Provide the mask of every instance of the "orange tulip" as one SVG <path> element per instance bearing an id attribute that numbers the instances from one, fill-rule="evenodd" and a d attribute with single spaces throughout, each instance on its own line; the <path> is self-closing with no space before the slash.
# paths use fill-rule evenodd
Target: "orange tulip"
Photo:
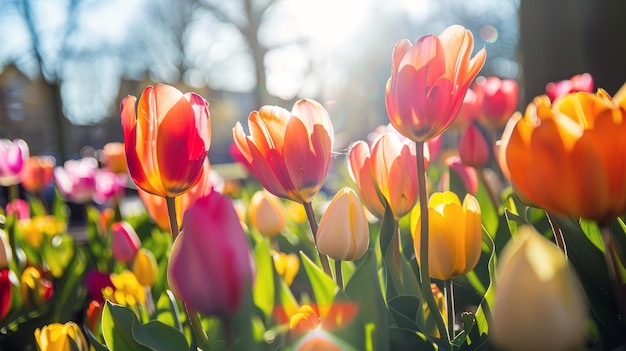
<path id="1" fill-rule="evenodd" d="M 559 215 L 584 218 L 601 222 L 608 221 L 626 212 L 626 154 L 621 151 L 626 150 L 626 122 L 623 117 L 626 104 L 626 84 L 614 99 L 601 88 L 596 94 L 583 92 L 568 94 L 558 99 L 552 105 L 547 95 L 539 96 L 526 108 L 524 116 L 511 120 L 502 138 L 500 148 L 504 147 L 504 163 L 514 189 L 536 206 Z"/>
<path id="2" fill-rule="evenodd" d="M 199 181 L 202 175 L 202 166 L 207 156 L 211 138 L 210 116 L 207 101 L 195 93 L 182 93 L 174 87 L 160 83 L 156 87 L 148 86 L 141 95 L 135 112 L 136 97 L 128 96 L 121 103 L 121 118 L 124 135 L 126 156 L 130 174 L 137 186 L 147 192 L 164 197 L 175 197 L 187 191 Z"/>
<path id="3" fill-rule="evenodd" d="M 253 111 L 248 118 L 250 136 L 246 135 L 240 122 L 233 129 L 233 138 L 237 146 L 254 171 L 263 186 L 274 195 L 302 203 L 310 203 L 323 185 L 329 168 L 334 136 L 330 118 L 323 106 L 314 100 L 303 99 L 296 102 L 291 112 L 276 106 L 264 106 L 258 111 Z"/>
<path id="4" fill-rule="evenodd" d="M 35 194 L 39 193 L 44 190 L 45 187 L 51 185 L 54 179 L 54 168 L 56 164 L 56 159 L 52 156 L 32 156 L 26 160 L 21 171 L 20 176 L 22 186 L 28 191 Z"/>
<path id="5" fill-rule="evenodd" d="M 431 35 L 422 36 L 413 45 L 406 39 L 397 43 L 393 53 L 392 72 L 386 87 L 386 107 L 390 122 L 402 134 L 415 141 L 422 142 L 427 141 L 444 132 L 455 120 L 471 82 L 476 76 L 485 62 L 486 54 L 484 47 L 471 59 L 474 41 L 472 33 L 460 25 L 453 25 L 444 30 L 439 36 Z"/>
<path id="6" fill-rule="evenodd" d="M 103 164 L 111 171 L 115 173 L 120 173 L 124 174 L 128 172 L 128 167 L 126 159 L 124 144 L 120 142 L 110 142 L 105 144 L 102 150 L 102 155 L 101 159 Z"/>
<path id="7" fill-rule="evenodd" d="M 384 214 L 384 206 L 379 199 L 376 189 L 382 194 L 389 205 L 397 221 L 409 212 L 415 204 L 418 196 L 417 183 L 416 154 L 415 143 L 407 139 L 401 141 L 395 133 L 384 133 L 374 140 L 371 151 L 368 145 L 362 141 L 358 141 L 351 147 L 348 160 L 350 175 L 358 187 L 361 197 L 368 210 L 378 218 L 382 218 Z"/>

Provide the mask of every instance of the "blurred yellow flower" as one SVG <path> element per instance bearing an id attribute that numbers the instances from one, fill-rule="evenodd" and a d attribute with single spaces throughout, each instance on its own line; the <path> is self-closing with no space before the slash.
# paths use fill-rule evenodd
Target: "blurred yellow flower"
<path id="1" fill-rule="evenodd" d="M 273 237 L 279 234 L 284 228 L 286 224 L 285 208 L 280 199 L 274 195 L 265 190 L 259 190 L 253 194 L 253 195 L 248 206 L 248 215 L 251 226 L 255 228 L 263 235 L 269 237 Z"/>
<path id="2" fill-rule="evenodd" d="M 43 242 L 44 236 L 52 237 L 58 234 L 65 233 L 67 230 L 67 226 L 65 222 L 53 216 L 36 216 L 19 220 L 17 224 L 18 229 L 31 247 L 35 248 L 39 248 Z"/>
<path id="3" fill-rule="evenodd" d="M 281 252 L 277 252 L 273 251 L 272 254 L 274 266 L 277 272 L 284 280 L 287 285 L 291 286 L 292 283 L 299 270 L 300 264 L 299 257 L 295 254 L 288 254 Z"/>
<path id="4" fill-rule="evenodd" d="M 28 306 L 34 305 L 36 306 L 40 305 L 46 301 L 49 300 L 53 292 L 53 285 L 51 281 L 43 276 L 38 268 L 33 266 L 29 266 L 24 269 L 20 278 L 20 292 L 23 303 Z"/>
<path id="5" fill-rule="evenodd" d="M 133 263 L 133 272 L 139 283 L 144 286 L 152 286 L 155 284 L 157 276 L 159 272 L 158 266 L 155 258 L 153 253 L 149 250 L 144 248 L 140 248 L 136 254 Z"/>
<path id="6" fill-rule="evenodd" d="M 82 332 L 80 327 L 74 322 L 71 321 L 64 324 L 58 323 L 49 324 L 40 329 L 38 327 L 34 333 L 35 338 L 40 351 L 68 351 L 72 350 L 83 351 L 88 351 L 89 347 L 85 337 Z"/>
<path id="7" fill-rule="evenodd" d="M 107 287 L 103 289 L 103 297 L 108 300 L 114 303 L 131 307 L 135 306 L 138 304 L 143 305 L 146 301 L 145 291 L 144 287 L 138 280 L 134 273 L 128 270 L 125 270 L 118 274 L 112 273 L 110 277 L 114 287 Z"/>

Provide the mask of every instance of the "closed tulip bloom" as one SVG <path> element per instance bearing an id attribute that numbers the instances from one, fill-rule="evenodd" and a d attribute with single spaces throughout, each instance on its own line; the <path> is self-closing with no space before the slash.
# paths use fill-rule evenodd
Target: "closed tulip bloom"
<path id="1" fill-rule="evenodd" d="M 478 127 L 474 123 L 470 123 L 460 137 L 458 147 L 460 158 L 463 164 L 469 166 L 480 169 L 486 166 L 490 157 L 490 147 L 488 141 Z"/>
<path id="2" fill-rule="evenodd" d="M 12 141 L 7 139 L 0 139 L 0 186 L 10 186 L 19 184 L 20 180 L 19 176 L 24 164 L 29 157 L 29 148 L 27 143 L 21 139 L 16 139 Z"/>
<path id="3" fill-rule="evenodd" d="M 149 250 L 144 248 L 140 248 L 135 256 L 133 263 L 133 271 L 139 283 L 144 286 L 154 286 L 156 281 L 159 270 L 158 265 L 153 253 Z"/>
<path id="4" fill-rule="evenodd" d="M 250 135 L 246 135 L 240 122 L 233 129 L 233 139 L 247 162 L 251 164 L 255 174 L 263 186 L 274 195 L 301 203 L 310 203 L 323 185 L 329 169 L 334 136 L 331 120 L 325 108 L 315 100 L 303 99 L 295 103 L 291 112 L 276 106 L 264 106 L 258 111 L 254 111 L 249 115 L 248 122 Z"/>
<path id="5" fill-rule="evenodd" d="M 477 77 L 473 89 L 481 96 L 482 104 L 482 112 L 481 121 L 494 130 L 498 130 L 503 127 L 514 112 L 516 111 L 519 97 L 519 90 L 517 81 L 510 79 L 501 79 L 495 76 Z"/>
<path id="6" fill-rule="evenodd" d="M 444 317 L 444 323 L 448 322 L 447 321 L 447 307 L 446 300 L 445 296 L 439 288 L 435 283 L 431 283 L 431 290 L 433 294 L 439 313 Z M 430 310 L 427 303 L 423 302 L 424 317 L 426 325 L 425 326 L 429 334 L 437 338 L 441 338 L 440 334 Z"/>
<path id="7" fill-rule="evenodd" d="M 378 196 L 377 190 L 382 194 L 394 215 L 394 219 L 398 220 L 411 211 L 417 200 L 418 195 L 417 184 L 417 172 L 416 167 L 406 167 L 416 164 L 416 154 L 415 143 L 406 138 L 403 142 L 395 133 L 385 133 L 378 136 L 373 142 L 371 152 L 369 147 L 364 141 L 358 141 L 351 147 L 348 159 L 350 175 L 355 182 L 367 209 L 378 218 L 382 218 L 384 214 L 384 206 Z"/>
<path id="8" fill-rule="evenodd" d="M 587 326 L 587 307 L 580 286 L 569 267 L 564 253 L 551 242 L 539 234 L 530 226 L 520 227 L 518 235 L 504 247 L 498 261 L 492 328 L 490 328 L 494 343 L 502 347 L 517 350 L 570 350 L 583 349 Z"/>
<path id="9" fill-rule="evenodd" d="M 565 95 L 569 93 L 578 92 L 594 92 L 594 81 L 592 75 L 588 73 L 584 73 L 575 75 L 568 79 L 556 82 L 551 82 L 546 84 L 545 91 L 546 95 L 553 101 L 560 97 Z"/>
<path id="10" fill-rule="evenodd" d="M 134 258 L 141 246 L 141 242 L 133 227 L 127 221 L 121 221 L 114 223 L 111 227 L 111 247 L 113 258 L 117 261 L 123 263 L 130 263 Z"/>
<path id="11" fill-rule="evenodd" d="M 101 152 L 101 160 L 104 166 L 112 172 L 119 174 L 128 174 L 128 167 L 126 159 L 125 150 L 124 144 L 120 142 L 110 142 L 105 144 Z"/>
<path id="12" fill-rule="evenodd" d="M 98 164 L 96 159 L 92 157 L 84 157 L 78 160 L 69 160 L 65 162 L 63 167 L 58 166 L 54 170 L 54 174 L 57 185 L 59 189 L 68 200 L 80 204 L 85 204 L 91 202 L 95 192 L 96 174 L 98 171 Z"/>
<path id="13" fill-rule="evenodd" d="M 207 101 L 196 93 L 182 93 L 174 87 L 159 83 L 156 87 L 149 86 L 143 91 L 135 111 L 136 96 L 128 96 L 121 103 L 121 117 L 127 162 L 130 174 L 137 186 L 147 192 L 164 197 L 175 197 L 187 191 L 199 181 L 202 175 L 202 167 L 207 156 L 211 138 L 210 116 Z"/>
<path id="14" fill-rule="evenodd" d="M 89 347 L 80 327 L 74 322 L 71 321 L 64 324 L 58 323 L 54 323 L 46 325 L 42 328 L 37 328 L 34 333 L 35 339 L 40 351 L 68 351 L 72 350 L 83 351 L 88 351 Z"/>
<path id="15" fill-rule="evenodd" d="M 19 220 L 26 219 L 30 219 L 30 206 L 28 201 L 18 198 L 14 199 L 6 205 L 6 216 L 13 216 Z"/>
<path id="16" fill-rule="evenodd" d="M 9 264 L 12 260 L 12 249 L 9 243 L 8 239 L 4 230 L 0 229 L 0 269 L 4 269 L 7 268 Z"/>
<path id="17" fill-rule="evenodd" d="M 95 181 L 95 189 L 93 197 L 94 202 L 101 205 L 113 205 L 119 202 L 125 193 L 127 182 L 127 175 L 115 173 L 107 169 L 100 169 L 96 172 Z"/>
<path id="18" fill-rule="evenodd" d="M 12 302 L 13 286 L 10 275 L 13 273 L 7 268 L 0 270 L 0 322 L 10 313 Z"/>
<path id="19" fill-rule="evenodd" d="M 252 286 L 253 268 L 248 244 L 245 234 L 231 200 L 218 192 L 213 192 L 201 199 L 185 211 L 182 226 L 183 230 L 174 242 L 171 252 L 167 272 L 168 282 L 175 296 L 186 303 L 189 307 L 206 315 L 222 317 L 230 316 L 237 311 L 242 302 L 245 292 Z"/>
<path id="20" fill-rule="evenodd" d="M 547 96 L 536 97 L 527 108 L 523 117 L 507 127 L 500 146 L 505 148 L 504 158 L 512 186 L 535 206 L 562 216 L 580 217 L 601 222 L 608 221 L 626 212 L 626 154 L 616 150 L 626 150 L 626 124 L 624 113 L 626 102 L 626 89 L 622 89 L 619 99 L 613 99 L 600 88 L 597 94 L 583 92 L 568 94 L 551 103 Z"/>
<path id="21" fill-rule="evenodd" d="M 475 197 L 469 194 L 466 195 L 462 204 L 456 194 L 449 191 L 433 193 L 428 204 L 429 227 L 428 231 L 429 239 L 429 256 L 430 276 L 437 279 L 446 280 L 465 274 L 474 269 L 480 257 L 482 242 L 481 214 L 479 204 Z M 420 263 L 420 225 L 421 221 L 419 206 L 416 206 L 411 215 L 411 231 L 414 242 L 414 247 L 418 264 Z"/>
<path id="22" fill-rule="evenodd" d="M 280 199 L 265 190 L 259 190 L 253 194 L 253 195 L 248 206 L 248 214 L 251 225 L 255 228 L 263 235 L 269 237 L 273 237 L 279 234 L 284 229 L 286 222 L 285 208 Z"/>
<path id="23" fill-rule="evenodd" d="M 317 328 L 320 324 L 320 318 L 318 314 L 311 305 L 305 304 L 300 306 L 294 314 L 290 317 L 289 324 L 289 331 L 298 334 L 309 332 Z"/>
<path id="24" fill-rule="evenodd" d="M 392 56 L 392 71 L 386 87 L 386 107 L 390 122 L 402 134 L 414 141 L 425 142 L 444 132 L 454 121 L 470 85 L 484 64 L 486 57 L 485 48 L 481 49 L 473 58 L 471 57 L 474 44 L 473 34 L 460 25 L 453 25 L 444 30 L 439 36 L 425 35 L 419 38 L 413 45 L 406 39 L 397 43 Z"/>
<path id="25" fill-rule="evenodd" d="M 20 176 L 21 183 L 25 190 L 35 194 L 40 193 L 48 186 L 51 185 L 54 180 L 54 168 L 56 164 L 56 159 L 52 156 L 32 156 L 25 162 L 21 171 Z"/>
<path id="26" fill-rule="evenodd" d="M 282 277 L 287 285 L 291 286 L 292 283 L 299 270 L 300 265 L 300 261 L 297 255 L 292 253 L 288 254 L 281 252 L 273 252 L 272 255 L 275 269 L 278 275 Z"/>
<path id="27" fill-rule="evenodd" d="M 39 269 L 33 266 L 29 266 L 24 269 L 20 278 L 20 292 L 22 300 L 26 306 L 38 306 L 49 300 L 52 296 L 53 292 L 53 285 L 51 281 L 42 275 Z"/>
<path id="28" fill-rule="evenodd" d="M 316 238 L 318 249 L 320 253 L 327 255 L 336 260 L 344 260 L 351 261 L 360 258 L 366 251 L 369 245 L 369 226 L 364 209 L 355 191 L 348 187 L 341 188 L 330 202 L 320 221 Z"/>

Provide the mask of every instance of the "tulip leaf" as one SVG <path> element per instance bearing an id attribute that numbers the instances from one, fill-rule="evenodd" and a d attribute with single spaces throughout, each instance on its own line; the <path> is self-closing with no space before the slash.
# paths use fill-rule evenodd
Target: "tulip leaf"
<path id="1" fill-rule="evenodd" d="M 600 229 L 596 222 L 594 221 L 581 219 L 579 223 L 581 228 L 591 243 L 592 243 L 604 254 L 605 250 L 601 235 Z"/>
<path id="2" fill-rule="evenodd" d="M 301 260 L 306 272 L 314 294 L 315 300 L 318 305 L 320 313 L 320 317 L 324 318 L 329 311 L 338 287 L 331 277 L 330 277 L 311 260 L 304 252 L 300 251 Z"/>
<path id="3" fill-rule="evenodd" d="M 402 279 L 403 277 L 401 255 L 398 248 L 394 248 L 394 236 L 399 234 L 398 225 L 389 206 L 383 196 L 378 196 L 385 205 L 385 212 L 380 226 L 379 235 L 379 240 L 382 257 L 383 276 L 385 277 L 386 284 L 386 299 L 388 300 L 393 297 L 405 294 Z"/>
<path id="4" fill-rule="evenodd" d="M 157 301 L 156 308 L 154 315 L 155 319 L 160 321 L 175 328 L 181 332 L 183 332 L 183 328 L 182 324 L 180 320 L 180 313 L 177 302 L 171 290 L 166 290 L 163 294 L 162 293 Z"/>
<path id="5" fill-rule="evenodd" d="M 63 233 L 55 235 L 48 241 L 44 241 L 42 248 L 44 260 L 48 266 L 53 276 L 57 278 L 61 277 L 70 261 L 74 256 L 75 242 L 73 237 L 68 234 Z"/>
<path id="6" fill-rule="evenodd" d="M 491 319 L 490 312 L 493 305 L 495 290 L 494 286 L 496 278 L 496 257 L 495 252 L 496 250 L 494 242 L 483 227 L 483 243 L 486 243 L 489 251 L 488 271 L 489 275 L 489 284 L 481 302 L 481 303 L 476 312 L 476 321 L 479 333 L 482 335 L 488 333 L 489 326 L 487 321 Z"/>
<path id="7" fill-rule="evenodd" d="M 479 177 L 478 181 L 479 183 L 478 190 L 475 196 L 480 205 L 481 213 L 481 218 L 483 226 L 490 235 L 495 236 L 499 226 L 499 220 L 500 220 L 498 212 L 499 210 L 494 203 L 487 187 L 488 185 L 483 182 L 482 177 Z M 497 197 L 497 193 L 495 196 Z"/>
<path id="8" fill-rule="evenodd" d="M 152 350 L 165 351 L 189 350 L 189 346 L 185 337 L 181 332 L 157 320 L 153 320 L 145 324 L 135 324 L 133 330 L 133 336 L 135 341 L 139 344 L 147 347 Z"/>
<path id="9" fill-rule="evenodd" d="M 266 319 L 271 317 L 274 305 L 275 297 L 274 264 L 267 242 L 266 238 L 261 238 L 256 242 L 256 246 L 254 250 L 254 255 L 256 266 L 256 277 L 253 289 L 253 295 L 254 303 L 264 314 Z"/>
<path id="10" fill-rule="evenodd" d="M 373 250 L 369 249 L 366 253 L 359 266 L 345 288 L 345 291 L 351 301 L 359 306 L 358 317 L 365 327 L 372 326 L 371 336 L 372 340 L 373 350 L 384 351 L 390 349 L 389 330 L 389 312 L 384 301 L 377 276 L 378 269 L 375 254 Z"/>
<path id="11" fill-rule="evenodd" d="M 406 328 L 412 330 L 419 330 L 418 323 L 419 317 L 422 313 L 422 302 L 418 297 L 409 295 L 401 295 L 388 300 L 388 306 L 392 316 L 397 325 L 402 328 Z"/>
<path id="12" fill-rule="evenodd" d="M 114 304 L 107 300 L 102 312 L 101 326 L 102 334 L 106 344 L 111 350 L 118 351 L 133 351 L 150 350 L 150 349 L 137 343 L 133 336 L 133 329 L 139 322 L 135 314 L 128 308 L 124 306 Z"/>
<path id="13" fill-rule="evenodd" d="M 93 347 L 95 351 L 110 351 L 110 349 L 105 345 L 100 342 L 93 334 L 89 328 L 83 328 L 84 331 L 87 339 L 91 347 L 92 346 Z"/>
<path id="14" fill-rule="evenodd" d="M 390 327 L 389 329 L 391 350 L 421 350 L 425 351 L 430 350 L 438 350 L 433 344 L 429 342 L 427 337 L 421 333 L 408 329 L 400 327 Z"/>

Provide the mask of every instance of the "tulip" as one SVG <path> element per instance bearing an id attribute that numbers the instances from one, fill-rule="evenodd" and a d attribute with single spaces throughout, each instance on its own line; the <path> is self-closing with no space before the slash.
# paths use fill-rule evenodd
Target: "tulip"
<path id="1" fill-rule="evenodd" d="M 85 323 L 90 332 L 97 333 L 101 330 L 99 329 L 103 308 L 102 302 L 96 300 L 92 300 L 89 304 L 85 313 Z"/>
<path id="2" fill-rule="evenodd" d="M 214 189 L 214 181 L 211 177 L 211 173 L 210 163 L 207 157 L 204 164 L 201 177 L 197 184 L 181 195 L 175 198 L 175 205 L 176 209 L 177 223 L 180 224 L 182 220 L 182 215 L 187 208 L 195 203 L 196 200 L 209 194 Z M 169 231 L 169 223 L 168 210 L 166 201 L 163 197 L 151 194 L 138 187 L 137 192 L 148 213 L 152 219 L 161 229 Z"/>
<path id="3" fill-rule="evenodd" d="M 130 263 L 134 258 L 141 246 L 141 242 L 137 234 L 132 226 L 127 222 L 121 221 L 114 223 L 111 227 L 111 245 L 112 255 L 115 260 L 122 263 Z"/>
<path id="4" fill-rule="evenodd" d="M 84 280 L 84 284 L 87 289 L 88 296 L 92 299 L 102 303 L 104 302 L 103 293 L 103 289 L 107 287 L 113 287 L 113 283 L 108 273 L 100 272 L 98 269 L 94 268 L 88 271 L 85 276 Z"/>
<path id="5" fill-rule="evenodd" d="M 39 194 L 47 187 L 52 184 L 54 177 L 54 168 L 56 164 L 56 159 L 52 156 L 31 156 L 24 164 L 20 174 L 20 180 L 24 189 L 34 194 Z"/>
<path id="6" fill-rule="evenodd" d="M 497 130 L 503 127 L 511 116 L 516 111 L 519 95 L 519 90 L 517 81 L 510 79 L 501 79 L 495 76 L 478 77 L 474 85 L 474 89 L 478 95 L 481 95 L 482 105 L 482 112 L 481 121 L 492 129 Z"/>
<path id="7" fill-rule="evenodd" d="M 92 157 L 85 157 L 79 160 L 70 160 L 66 161 L 63 167 L 58 166 L 54 170 L 54 174 L 58 188 L 70 201 L 79 204 L 85 204 L 91 202 L 95 192 L 96 174 L 98 171 L 98 164 L 96 159 Z"/>
<path id="8" fill-rule="evenodd" d="M 615 101 L 602 88 L 596 94 L 583 92 L 568 94 L 558 99 L 552 104 L 547 96 L 536 97 L 528 106 L 523 117 L 511 120 L 502 137 L 500 148 L 504 148 L 505 168 L 514 189 L 534 205 L 554 214 L 606 222 L 626 212 L 626 158 L 624 153 L 615 150 L 626 150 L 626 124 L 623 107 L 626 103 L 626 97 Z"/>
<path id="9" fill-rule="evenodd" d="M 186 210 L 183 217 L 182 230 L 172 246 L 167 272 L 168 282 L 175 296 L 186 303 L 188 307 L 204 314 L 225 317 L 232 315 L 239 307 L 247 290 L 252 286 L 253 268 L 247 240 L 236 212 L 230 199 L 216 192 L 212 192 L 205 197 L 198 199 L 195 204 Z"/>
<path id="10" fill-rule="evenodd" d="M 469 88 L 464 98 L 460 109 L 455 120 L 451 126 L 451 129 L 454 129 L 458 131 L 463 130 L 466 126 L 479 119 L 482 114 L 482 101 L 483 97 L 482 94 L 477 94 L 475 90 L 471 88 Z"/>
<path id="11" fill-rule="evenodd" d="M 319 350 L 332 351 L 341 351 L 352 350 L 344 343 L 339 341 L 333 336 L 321 330 L 317 330 L 308 334 L 297 346 L 295 350 L 298 351 L 315 351 Z"/>
<path id="12" fill-rule="evenodd" d="M 249 116 L 248 122 L 251 135 L 247 136 L 239 121 L 233 129 L 233 139 L 246 160 L 251 164 L 257 177 L 263 186 L 274 195 L 301 203 L 310 203 L 322 187 L 329 169 L 334 136 L 330 118 L 323 106 L 314 100 L 302 99 L 295 103 L 291 113 L 283 108 L 275 106 L 264 106 L 258 111 L 253 111 Z"/>
<path id="13" fill-rule="evenodd" d="M 273 252 L 272 255 L 275 269 L 279 276 L 281 276 L 287 285 L 291 286 L 292 283 L 299 270 L 300 264 L 299 257 L 295 254 L 288 254 L 281 252 Z"/>
<path id="14" fill-rule="evenodd" d="M 17 222 L 17 228 L 28 244 L 35 249 L 40 247 L 43 242 L 45 236 L 51 238 L 58 234 L 65 233 L 67 230 L 67 226 L 65 222 L 54 216 L 34 216 L 36 217 L 22 219 Z"/>
<path id="15" fill-rule="evenodd" d="M 274 237 L 279 234 L 284 228 L 286 224 L 285 208 L 280 199 L 265 190 L 259 190 L 253 194 L 248 207 L 248 214 L 251 225 L 257 229 L 262 235 L 269 237 Z"/>
<path id="16" fill-rule="evenodd" d="M 438 312 L 443 316 L 447 316 L 447 305 L 446 300 L 444 295 L 436 284 L 431 283 L 431 289 L 435 299 L 438 308 Z M 426 324 L 426 329 L 429 334 L 437 338 L 441 338 L 439 331 L 433 319 L 432 318 L 430 310 L 426 302 L 423 302 L 423 306 Z"/>
<path id="17" fill-rule="evenodd" d="M 555 101 L 556 99 L 569 93 L 578 92 L 594 92 L 594 81 L 592 76 L 588 73 L 584 73 L 582 74 L 578 74 L 573 76 L 569 79 L 556 82 L 551 82 L 546 85 L 545 91 L 551 101 Z"/>
<path id="18" fill-rule="evenodd" d="M 6 214 L 9 216 L 13 216 L 19 220 L 26 219 L 30 218 L 30 208 L 29 203 L 25 200 L 17 198 L 10 201 L 6 206 Z"/>
<path id="19" fill-rule="evenodd" d="M 68 351 L 72 350 L 83 351 L 88 351 L 89 347 L 81 328 L 74 322 L 71 321 L 64 324 L 58 323 L 54 323 L 46 325 L 42 328 L 37 328 L 34 333 L 37 344 L 40 351 Z"/>
<path id="20" fill-rule="evenodd" d="M 128 270 L 125 270 L 118 274 L 114 273 L 110 274 L 110 278 L 113 286 L 108 286 L 103 288 L 102 292 L 104 299 L 109 300 L 114 303 L 131 307 L 135 307 L 137 304 L 142 305 L 146 303 L 146 295 L 144 286 L 140 284 L 137 278 L 133 272 Z"/>
<path id="21" fill-rule="evenodd" d="M 519 229 L 518 235 L 504 247 L 498 261 L 492 323 L 490 329 L 494 343 L 502 347 L 517 350 L 570 350 L 583 349 L 587 326 L 587 309 L 584 297 L 563 252 L 551 242 L 539 234 L 530 226 L 524 226 Z"/>
<path id="22" fill-rule="evenodd" d="M 101 169 L 96 172 L 95 179 L 95 190 L 93 196 L 94 202 L 101 205 L 112 205 L 118 203 L 124 195 L 126 189 L 127 179 L 126 175 L 112 172 L 107 169 Z"/>
<path id="23" fill-rule="evenodd" d="M 112 172 L 118 174 L 128 174 L 128 167 L 126 159 L 124 144 L 120 142 L 110 142 L 105 144 L 102 150 L 101 155 L 101 160 L 105 167 Z"/>
<path id="24" fill-rule="evenodd" d="M 319 252 L 329 256 L 336 260 L 355 260 L 363 256 L 369 245 L 369 226 L 364 209 L 355 191 L 348 187 L 341 188 L 330 202 L 320 221 L 316 241 Z"/>
<path id="25" fill-rule="evenodd" d="M 315 310 L 309 304 L 305 304 L 300 306 L 294 314 L 290 317 L 289 324 L 289 330 L 294 333 L 299 334 L 311 331 L 317 328 L 320 324 L 320 318 Z"/>
<path id="26" fill-rule="evenodd" d="M 149 250 L 144 248 L 140 248 L 135 256 L 133 264 L 133 271 L 138 281 L 141 285 L 149 287 L 154 286 L 156 280 L 159 273 L 159 268 L 155 257 L 153 253 Z"/>
<path id="27" fill-rule="evenodd" d="M 28 266 L 23 270 L 20 280 L 20 291 L 22 300 L 26 306 L 38 306 L 49 300 L 52 296 L 53 292 L 53 285 L 51 281 L 43 276 L 42 275 L 39 269 L 33 266 Z"/>
<path id="28" fill-rule="evenodd" d="M 425 142 L 444 132 L 454 121 L 470 85 L 484 64 L 486 56 L 484 47 L 471 59 L 474 41 L 472 33 L 460 25 L 453 25 L 444 30 L 439 36 L 431 35 L 422 36 L 413 45 L 406 39 L 397 43 L 393 53 L 392 71 L 386 87 L 386 107 L 390 122 L 400 133 L 417 142 Z"/>
<path id="29" fill-rule="evenodd" d="M 10 313 L 12 303 L 13 287 L 10 276 L 12 274 L 9 269 L 5 268 L 5 269 L 0 270 L 0 322 Z"/>
<path id="30" fill-rule="evenodd" d="M 367 209 L 378 218 L 382 218 L 384 214 L 384 205 L 379 198 L 378 191 L 384 197 L 394 215 L 394 219 L 398 220 L 411 211 L 417 200 L 418 195 L 417 184 L 417 172 L 416 167 L 410 165 L 416 165 L 416 158 L 415 143 L 406 138 L 403 142 L 393 133 L 380 134 L 373 142 L 371 153 L 368 145 L 362 141 L 358 141 L 351 147 L 348 158 L 350 175 L 355 182 Z"/>
<path id="31" fill-rule="evenodd" d="M 460 137 L 458 148 L 461 161 L 465 165 L 480 169 L 486 166 L 490 157 L 490 147 L 488 142 L 484 135 L 474 123 L 470 123 Z"/>
<path id="32" fill-rule="evenodd" d="M 455 174 L 461 180 L 466 192 L 473 195 L 476 195 L 478 188 L 478 175 L 475 168 L 463 164 L 459 156 L 449 156 L 444 162 L 448 168 L 448 172 L 443 173 L 440 180 L 441 186 L 441 191 L 449 190 L 450 174 Z"/>
<path id="33" fill-rule="evenodd" d="M 29 157 L 29 148 L 27 143 L 21 139 L 16 139 L 12 141 L 5 139 L 0 139 L 0 186 L 11 186 L 19 184 L 20 180 L 19 176 L 24 164 Z"/>
<path id="34" fill-rule="evenodd" d="M 429 256 L 430 277 L 439 279 L 446 280 L 468 273 L 476 266 L 481 254 L 482 238 L 481 213 L 479 204 L 475 197 L 469 194 L 465 196 L 462 204 L 456 194 L 449 191 L 433 193 L 428 204 L 428 212 L 429 226 L 428 230 L 429 242 L 428 248 Z M 419 206 L 416 206 L 411 214 L 411 223 L 410 227 L 414 242 L 414 247 L 418 264 L 420 263 L 420 215 Z"/>
<path id="35" fill-rule="evenodd" d="M 198 183 L 202 175 L 204 162 L 207 157 L 211 136 L 210 116 L 207 101 L 196 93 L 182 93 L 174 87 L 160 83 L 156 87 L 148 86 L 141 95 L 135 112 L 136 97 L 128 96 L 121 103 L 121 117 L 128 168 L 131 176 L 138 187 L 149 193 L 163 197 L 175 197 L 182 194 Z"/>
<path id="36" fill-rule="evenodd" d="M 12 260 L 12 249 L 9 243 L 8 239 L 4 230 L 0 229 L 0 270 L 7 268 L 9 264 Z"/>

